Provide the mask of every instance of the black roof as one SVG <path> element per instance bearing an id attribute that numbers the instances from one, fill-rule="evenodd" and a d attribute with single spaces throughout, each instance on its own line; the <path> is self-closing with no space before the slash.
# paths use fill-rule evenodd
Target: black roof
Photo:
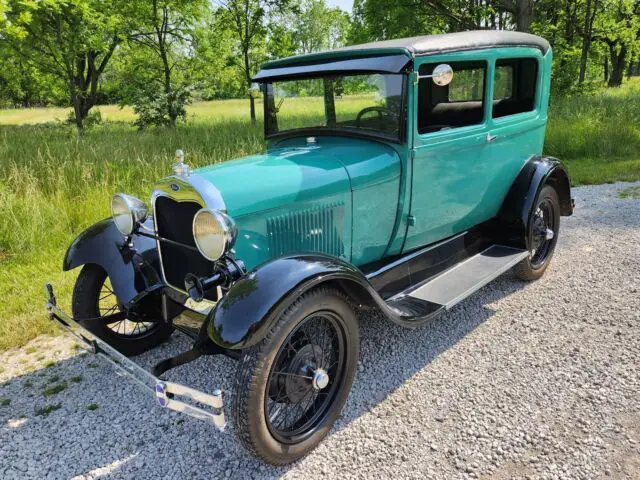
<path id="1" fill-rule="evenodd" d="M 472 31 L 414 37 L 374 42 L 346 47 L 324 52 L 290 57 L 269 62 L 262 67 L 266 70 L 277 68 L 355 58 L 369 57 L 379 55 L 404 55 L 410 58 L 417 56 L 432 55 L 450 52 L 502 47 L 526 47 L 537 48 L 545 55 L 550 48 L 549 43 L 541 37 L 521 32 L 489 30 Z"/>

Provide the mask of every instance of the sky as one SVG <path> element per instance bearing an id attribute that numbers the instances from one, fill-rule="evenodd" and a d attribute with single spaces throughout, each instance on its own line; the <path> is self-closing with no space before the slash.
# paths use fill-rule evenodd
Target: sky
<path id="1" fill-rule="evenodd" d="M 353 4 L 353 0 L 327 0 L 327 4 L 330 6 L 337 6 L 350 13 L 351 13 Z"/>

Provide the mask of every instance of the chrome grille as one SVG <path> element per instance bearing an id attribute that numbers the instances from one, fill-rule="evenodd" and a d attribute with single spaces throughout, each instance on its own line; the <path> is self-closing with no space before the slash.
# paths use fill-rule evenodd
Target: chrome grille
<path id="1" fill-rule="evenodd" d="M 214 270 L 214 263 L 207 260 L 197 251 L 193 235 L 192 225 L 194 216 L 202 207 L 199 203 L 191 201 L 178 202 L 166 196 L 160 196 L 155 199 L 154 206 L 154 218 L 156 231 L 159 237 L 177 242 L 183 245 L 177 245 L 159 240 L 159 249 L 162 268 L 166 282 L 173 287 L 184 291 L 184 278 L 189 272 L 199 276 L 210 275 Z M 193 248 L 186 248 L 184 245 Z"/>

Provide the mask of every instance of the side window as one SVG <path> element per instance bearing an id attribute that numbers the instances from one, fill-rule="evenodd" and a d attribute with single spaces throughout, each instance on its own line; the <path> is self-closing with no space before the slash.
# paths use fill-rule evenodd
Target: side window
<path id="1" fill-rule="evenodd" d="M 450 64 L 454 72 L 453 80 L 448 86 L 437 86 L 430 78 L 420 79 L 418 89 L 418 132 L 422 134 L 484 123 L 485 87 L 487 66 L 485 62 L 459 62 Z M 430 75 L 438 63 L 421 65 L 419 71 L 420 75 Z"/>
<path id="2" fill-rule="evenodd" d="M 493 119 L 535 110 L 535 100 L 537 84 L 538 62 L 533 58 L 522 58 L 520 59 L 504 59 L 496 62 L 494 85 L 493 106 Z"/>

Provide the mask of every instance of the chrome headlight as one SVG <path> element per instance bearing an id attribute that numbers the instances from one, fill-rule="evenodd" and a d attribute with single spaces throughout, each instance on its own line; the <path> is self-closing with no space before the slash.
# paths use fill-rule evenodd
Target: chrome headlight
<path id="1" fill-rule="evenodd" d="M 111 206 L 113 220 L 117 228 L 123 235 L 127 236 L 132 234 L 137 226 L 146 220 L 148 212 L 146 204 L 142 201 L 132 196 L 121 193 L 117 193 L 112 197 Z"/>
<path id="2" fill-rule="evenodd" d="M 222 257 L 234 244 L 237 230 L 234 222 L 229 216 L 217 210 L 201 209 L 195 214 L 193 222 L 193 233 L 196 245 L 201 254 L 208 260 L 212 261 L 216 261 Z"/>

